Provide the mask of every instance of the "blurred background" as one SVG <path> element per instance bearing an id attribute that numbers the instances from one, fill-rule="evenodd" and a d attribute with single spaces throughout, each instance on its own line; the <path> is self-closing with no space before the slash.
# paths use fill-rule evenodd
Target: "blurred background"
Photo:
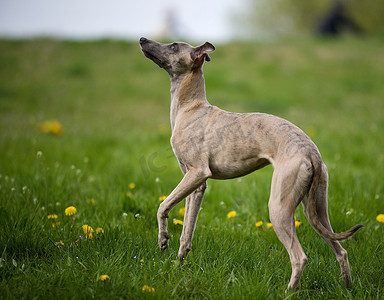
<path id="1" fill-rule="evenodd" d="M 34 36 L 49 36 L 80 39 L 116 38 L 121 39 L 136 40 L 142 36 L 147 36 L 153 38 L 175 38 L 192 40 L 211 39 L 223 41 L 227 40 L 234 36 L 234 31 L 231 25 L 231 17 L 234 11 L 240 11 L 245 4 L 245 0 L 237 1 L 224 0 L 206 1 L 202 0 L 194 1 L 178 1 L 174 0 L 158 1 L 154 0 L 144 1 L 136 1 L 114 0 L 110 1 L 90 0 L 78 1 L 74 0 L 64 1 L 34 0 L 35 1 L 21 0 L 12 1 L 0 0 L 0 34 L 4 36 L 29 37 Z"/>
<path id="2" fill-rule="evenodd" d="M 344 33 L 379 34 L 384 33 L 384 2 L 377 0 L 360 1 L 356 0 L 326 0 L 322 1 L 278 0 L 273 1 L 263 0 L 215 0 L 207 1 L 201 0 L 187 1 L 165 0 L 130 1 L 120 0 L 103 1 L 83 0 L 54 1 L 46 0 L 0 0 L 0 36 L 21 38 L 43 36 L 77 39 L 89 39 L 112 38 L 135 40 L 142 36 L 160 39 L 180 39 L 194 41 L 212 40 L 214 42 L 226 42 L 231 40 L 246 39 L 258 40 L 262 39 L 313 33 L 336 35 Z"/>

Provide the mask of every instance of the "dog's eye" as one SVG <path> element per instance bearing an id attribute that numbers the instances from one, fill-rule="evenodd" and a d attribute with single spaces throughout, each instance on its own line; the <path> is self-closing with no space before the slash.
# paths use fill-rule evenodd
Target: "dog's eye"
<path id="1" fill-rule="evenodd" d="M 176 51 L 177 49 L 177 45 L 178 44 L 174 43 L 170 45 L 170 49 Z"/>

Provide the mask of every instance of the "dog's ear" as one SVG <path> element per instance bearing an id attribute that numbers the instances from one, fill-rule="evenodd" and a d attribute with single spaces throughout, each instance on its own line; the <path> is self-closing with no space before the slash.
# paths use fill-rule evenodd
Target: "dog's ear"
<path id="1" fill-rule="evenodd" d="M 216 50 L 215 49 L 215 48 L 211 43 L 207 42 L 197 47 L 196 47 L 191 55 L 193 60 L 194 60 L 196 65 L 201 65 L 204 61 L 204 60 L 208 61 L 212 60 L 211 59 L 208 54 Z"/>

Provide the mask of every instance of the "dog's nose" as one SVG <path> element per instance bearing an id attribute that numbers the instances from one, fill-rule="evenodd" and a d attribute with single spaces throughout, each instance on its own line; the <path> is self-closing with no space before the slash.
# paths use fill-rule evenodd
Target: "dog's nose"
<path id="1" fill-rule="evenodd" d="M 148 40 L 144 37 L 141 37 L 140 40 L 140 44 L 142 44 L 146 41 Z"/>

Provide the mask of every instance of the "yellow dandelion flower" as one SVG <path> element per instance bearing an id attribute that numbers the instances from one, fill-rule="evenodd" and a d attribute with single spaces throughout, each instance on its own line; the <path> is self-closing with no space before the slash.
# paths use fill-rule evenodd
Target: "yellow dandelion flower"
<path id="1" fill-rule="evenodd" d="M 39 125 L 38 127 L 41 132 L 48 134 L 62 135 L 63 131 L 63 127 L 60 122 L 59 122 L 56 120 L 49 120 L 51 121 L 46 121 L 40 124 Z"/>
<path id="2" fill-rule="evenodd" d="M 77 213 L 77 209 L 73 206 L 70 206 L 65 209 L 65 213 L 67 216 L 71 216 Z"/>
<path id="3" fill-rule="evenodd" d="M 51 214 L 46 217 L 49 219 L 57 219 L 58 217 L 59 216 L 55 214 Z"/>
<path id="4" fill-rule="evenodd" d="M 163 201 L 168 197 L 164 195 L 162 197 L 161 195 L 158 199 L 159 201 Z"/>
<path id="5" fill-rule="evenodd" d="M 64 243 L 61 241 L 57 242 L 54 244 L 58 247 L 64 246 Z"/>
<path id="6" fill-rule="evenodd" d="M 96 202 L 95 204 L 95 199 L 93 198 L 89 198 L 88 200 L 87 198 L 87 203 L 91 204 L 91 205 L 95 206 Z"/>
<path id="7" fill-rule="evenodd" d="M 228 211 L 227 218 L 233 218 L 237 215 L 236 211 L 230 211 L 229 213 Z"/>
<path id="8" fill-rule="evenodd" d="M 300 225 L 301 227 L 302 222 L 295 220 L 295 226 L 297 229 Z"/>
<path id="9" fill-rule="evenodd" d="M 137 185 L 133 182 L 131 182 L 130 184 L 129 182 L 129 187 L 130 189 L 134 189 L 136 186 Z"/>
<path id="10" fill-rule="evenodd" d="M 384 214 L 379 214 L 376 218 L 377 221 L 381 223 L 384 223 Z"/>
<path id="11" fill-rule="evenodd" d="M 179 214 L 183 216 L 185 215 L 185 207 L 179 209 Z"/>
<path id="12" fill-rule="evenodd" d="M 176 219 L 174 219 L 173 222 L 175 225 L 183 225 L 183 221 Z"/>
<path id="13" fill-rule="evenodd" d="M 92 227 L 86 224 L 85 223 L 82 227 L 84 234 L 86 234 L 93 233 L 94 231 Z"/>
<path id="14" fill-rule="evenodd" d="M 267 227 L 270 228 L 274 227 L 273 226 L 272 223 L 268 222 L 270 223 L 267 223 Z"/>
<path id="15" fill-rule="evenodd" d="M 58 222 L 56 222 L 52 224 L 52 227 L 55 228 L 55 227 L 60 225 L 62 223 Z"/>
<path id="16" fill-rule="evenodd" d="M 96 230 L 96 234 L 103 233 L 104 233 L 104 230 L 100 227 L 99 226 Z"/>
<path id="17" fill-rule="evenodd" d="M 145 292 L 152 293 L 156 290 L 154 288 L 147 285 L 144 285 L 142 288 L 142 292 Z"/>
<path id="18" fill-rule="evenodd" d="M 258 228 L 262 227 L 263 223 L 262 221 L 259 221 L 254 225 Z"/>
<path id="19" fill-rule="evenodd" d="M 110 276 L 109 276 L 105 274 L 106 275 L 101 275 L 99 278 L 99 280 L 105 282 L 106 280 L 110 280 L 111 279 Z"/>

